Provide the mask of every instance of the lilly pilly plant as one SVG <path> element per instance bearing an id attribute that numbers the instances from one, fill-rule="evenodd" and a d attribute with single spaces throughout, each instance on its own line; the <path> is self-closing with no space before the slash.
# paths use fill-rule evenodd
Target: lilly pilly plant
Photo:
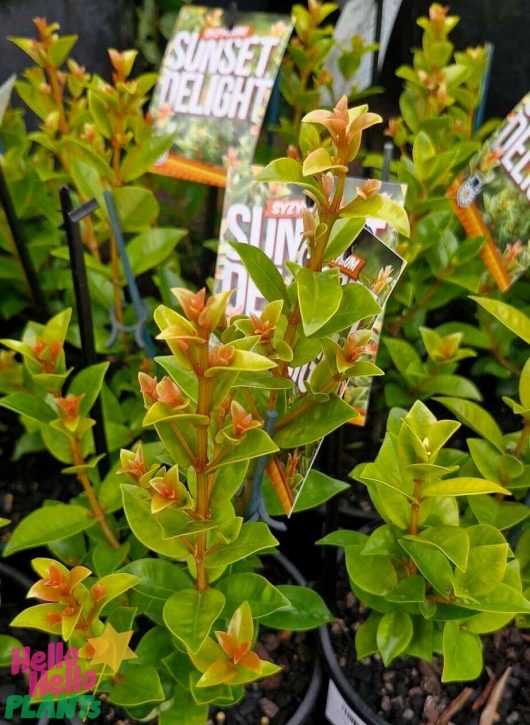
<path id="1" fill-rule="evenodd" d="M 109 223 L 103 191 L 111 191 L 123 232 L 132 235 L 127 250 L 133 273 L 138 276 L 166 261 L 168 269 L 164 274 L 178 273 L 177 259 L 170 257 L 186 230 L 156 226 L 161 208 L 151 189 L 142 180 L 146 172 L 171 144 L 171 137 L 154 134 L 149 117 L 144 115 L 144 107 L 157 76 L 154 72 L 131 77 L 137 51 L 109 49 L 109 57 L 113 70 L 111 83 L 91 74 L 69 56 L 77 40 L 77 35 L 60 36 L 59 25 L 36 17 L 37 38 L 9 38 L 35 62 L 15 84 L 16 93 L 42 123 L 36 132 L 26 134 L 21 119 L 8 127 L 13 133 L 6 135 L 6 172 L 14 192 L 15 200 L 28 201 L 20 189 L 23 179 L 37 175 L 37 183 L 31 186 L 37 204 L 44 196 L 42 185 L 57 199 L 59 185 L 72 185 L 80 203 L 95 198 L 100 207 L 92 217 L 85 218 L 81 226 L 82 238 L 91 257 L 88 270 L 101 327 L 108 321 L 102 315 L 112 310 L 116 322 L 125 323 L 124 276 L 115 239 Z M 35 249 L 34 258 L 43 269 L 46 286 L 51 291 L 64 289 L 59 263 L 47 267 L 41 251 Z M 61 259 L 69 259 L 66 247 L 58 245 L 56 230 L 44 239 L 51 254 Z M 104 340 L 98 338 L 98 347 L 104 348 Z M 122 334 L 122 348 L 128 342 Z"/>
<path id="2" fill-rule="evenodd" d="M 326 96 L 333 104 L 336 99 L 333 89 L 333 76 L 324 66 L 331 51 L 336 45 L 333 35 L 333 25 L 323 23 L 327 18 L 338 9 L 339 5 L 318 0 L 308 0 L 308 8 L 298 3 L 292 7 L 292 16 L 294 24 L 294 34 L 288 45 L 281 72 L 280 91 L 291 110 L 291 118 L 281 117 L 279 126 L 276 130 L 284 142 L 296 148 L 301 120 L 304 114 L 317 108 Z M 351 79 L 357 70 L 364 55 L 374 50 L 376 46 L 365 43 L 361 36 L 353 36 L 350 48 L 343 48 L 338 59 L 338 71 L 342 74 L 344 91 L 348 98 L 353 101 L 380 91 L 380 89 L 374 88 L 358 93 Z"/>
<path id="3" fill-rule="evenodd" d="M 357 630 L 355 642 L 359 659 L 379 652 L 386 666 L 402 654 L 430 661 L 435 653 L 443 656 L 442 681 L 470 680 L 479 676 L 483 668 L 481 635 L 503 628 L 517 615 L 530 613 L 530 602 L 523 594 L 521 568 L 501 530 L 500 521 L 494 517 L 477 519 L 458 503 L 493 494 L 500 497 L 511 494 L 509 490 L 495 481 L 483 476 L 491 467 L 479 464 L 480 473 L 468 472 L 467 455 L 446 445 L 461 424 L 450 420 L 437 420 L 425 405 L 418 400 L 408 413 L 397 408 L 391 411 L 384 441 L 374 462 L 359 465 L 353 472 L 354 477 L 366 486 L 373 504 L 384 521 L 371 535 L 353 531 L 336 531 L 319 543 L 343 547 L 351 586 L 356 598 L 371 609 L 370 614 Z"/>
<path id="4" fill-rule="evenodd" d="M 475 132 L 474 126 L 476 110 L 479 104 L 486 63 L 486 49 L 481 47 L 455 52 L 449 34 L 460 18 L 448 15 L 448 8 L 435 3 L 430 7 L 429 16 L 417 20 L 424 30 L 421 48 L 414 51 L 413 65 L 400 67 L 396 74 L 406 81 L 400 100 L 401 116 L 390 121 L 387 132 L 401 152 L 401 158 L 391 166 L 399 182 L 407 184 L 406 207 L 411 223 L 410 238 L 401 240 L 398 250 L 409 264 L 387 309 L 387 328 L 391 335 L 399 337 L 401 330 L 414 342 L 418 337 L 418 326 L 426 324 L 428 315 L 471 291 L 477 292 L 484 269 L 478 254 L 483 242 L 482 238 L 464 239 L 459 225 L 444 194 L 467 160 L 480 148 L 480 139 L 488 130 L 488 125 Z"/>
<path id="5" fill-rule="evenodd" d="M 108 366 L 106 362 L 87 367 L 72 378 L 65 390 L 67 380 L 72 371 L 65 366 L 64 343 L 72 310 L 67 309 L 55 316 L 45 326 L 30 322 L 21 341 L 4 339 L 0 342 L 12 352 L 3 352 L 4 368 L 1 372 L 2 387 L 8 394 L 0 399 L 0 405 L 18 414 L 31 439 L 38 439 L 55 459 L 66 465 L 62 473 L 76 476 L 83 493 L 68 504 L 53 501 L 29 514 L 16 528 L 4 550 L 4 555 L 46 544 L 58 555 L 68 560 L 74 551 L 74 560 L 86 555 L 84 541 L 78 537 L 83 531 L 87 532 L 103 568 L 107 557 L 118 564 L 126 557 L 128 546 L 120 546 L 116 521 L 104 511 L 105 485 L 97 492 L 103 497 L 96 495 L 92 479 L 97 476 L 96 468 L 101 456 L 95 456 L 92 429 L 94 421 L 89 414 L 100 393 Z M 22 355 L 23 363 L 16 362 L 14 354 Z M 88 531 L 97 524 L 98 534 Z"/>

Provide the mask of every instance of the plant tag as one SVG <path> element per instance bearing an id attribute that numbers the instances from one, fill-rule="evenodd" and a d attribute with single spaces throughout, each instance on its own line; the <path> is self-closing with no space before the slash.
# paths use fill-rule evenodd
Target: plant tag
<path id="1" fill-rule="evenodd" d="M 333 725 L 367 725 L 367 723 L 361 718 L 349 707 L 332 680 L 329 683 L 325 714 L 328 721 Z"/>
<path id="2" fill-rule="evenodd" d="M 248 272 L 235 248 L 230 245 L 231 241 L 248 244 L 258 248 L 273 262 L 286 282 L 292 281 L 287 262 L 302 264 L 306 245 L 302 246 L 303 214 L 307 207 L 307 198 L 296 185 L 285 183 L 269 183 L 256 181 L 256 176 L 263 167 L 255 166 L 249 169 L 230 168 L 228 175 L 215 276 L 217 293 L 233 290 L 232 304 L 227 310 L 228 315 L 259 315 L 267 303 L 258 286 L 264 280 L 258 269 Z M 359 376 L 351 379 L 335 392 L 352 406 L 355 412 L 349 420 L 353 424 L 364 427 L 371 386 L 371 379 L 365 368 L 374 365 L 381 332 L 385 305 L 406 264 L 395 251 L 398 235 L 387 223 L 379 219 L 368 218 L 366 225 L 341 244 L 336 259 L 326 264 L 327 269 L 338 268 L 342 286 L 352 292 L 352 286 L 363 285 L 383 311 L 366 316 L 351 327 L 328 333 L 334 344 L 344 347 L 353 332 L 360 340 L 359 349 L 354 352 L 366 366 Z M 326 431 L 295 448 L 279 443 L 282 453 L 273 460 L 267 468 L 268 479 L 282 504 L 283 513 L 289 514 L 293 511 Z M 290 374 L 298 396 L 308 393 L 308 382 L 322 356 L 322 348 L 318 345 L 291 367 Z M 380 192 L 400 204 L 404 203 L 406 187 L 395 183 L 383 183 Z M 344 201 L 353 200 L 365 179 L 346 178 Z M 326 412 L 331 416 L 344 416 L 343 405 L 336 395 Z"/>
<path id="3" fill-rule="evenodd" d="M 452 208 L 469 237 L 483 237 L 485 241 L 481 251 L 482 259 L 488 271 L 481 283 L 487 288 L 493 279 L 501 291 L 505 292 L 530 265 L 530 93 L 512 111 L 498 129 L 484 144 L 481 150 L 472 158 L 468 169 L 450 185 L 447 192 Z"/>
<path id="4" fill-rule="evenodd" d="M 181 9 L 172 35 L 167 46 L 150 110 L 155 129 L 162 134 L 173 134 L 174 142 L 170 150 L 151 170 L 158 173 L 221 187 L 226 185 L 226 169 L 232 164 L 238 166 L 251 163 L 270 94 L 293 26 L 288 15 L 231 12 L 227 9 L 185 5 Z"/>

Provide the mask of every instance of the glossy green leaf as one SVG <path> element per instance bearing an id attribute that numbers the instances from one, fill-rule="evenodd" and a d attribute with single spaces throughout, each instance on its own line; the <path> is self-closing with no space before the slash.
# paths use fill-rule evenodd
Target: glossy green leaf
<path id="1" fill-rule="evenodd" d="M 111 686 L 108 695 L 110 701 L 114 704 L 126 707 L 132 707 L 152 703 L 162 702 L 165 698 L 164 693 L 157 670 L 153 666 L 132 661 L 124 663 L 120 671 L 120 675 Z"/>
<path id="2" fill-rule="evenodd" d="M 437 549 L 432 548 L 430 545 L 405 539 L 400 539 L 399 543 L 411 558 L 423 575 L 442 596 L 448 596 L 452 593 L 453 583 L 453 574 L 452 569 L 446 557 Z"/>
<path id="3" fill-rule="evenodd" d="M 343 293 L 339 280 L 338 269 L 323 271 L 313 271 L 307 268 L 300 268 L 296 276 L 296 282 L 303 327 L 305 335 L 310 336 L 322 328 L 335 314 L 341 304 Z"/>
<path id="4" fill-rule="evenodd" d="M 493 444 L 497 448 L 502 451 L 504 450 L 503 443 L 503 434 L 499 427 L 493 418 L 485 409 L 473 402 L 451 397 L 439 397 L 434 399 L 443 405 L 447 408 L 463 423 Z"/>
<path id="5" fill-rule="evenodd" d="M 274 435 L 274 441 L 280 448 L 287 449 L 302 446 L 320 439 L 343 424 L 355 417 L 355 411 L 350 405 L 336 395 L 331 394 L 326 402 L 316 402 L 308 407 L 304 399 L 297 400 L 286 413 L 291 419 L 283 426 L 279 418 L 277 429 Z M 300 415 L 291 418 L 291 414 L 295 413 L 300 410 Z"/>
<path id="6" fill-rule="evenodd" d="M 173 140 L 173 136 L 159 136 L 153 135 L 139 145 L 134 145 L 124 158 L 121 165 L 121 176 L 124 181 L 129 182 L 141 176 L 148 171 L 151 166 L 156 163 L 163 154 L 171 147 Z"/>
<path id="7" fill-rule="evenodd" d="M 508 544 L 497 544 L 471 548 L 469 553 L 468 562 L 465 571 L 456 571 L 454 579 L 455 587 L 455 593 L 459 596 L 470 597 L 474 598 L 487 593 L 496 587 L 503 579 L 506 571 Z"/>
<path id="8" fill-rule="evenodd" d="M 43 423 L 47 423 L 57 418 L 58 414 L 47 404 L 35 395 L 23 392 L 16 392 L 5 396 L 0 399 L 0 406 L 19 414 Z"/>
<path id="9" fill-rule="evenodd" d="M 186 646 L 191 652 L 197 652 L 207 637 L 214 623 L 222 613 L 225 603 L 225 597 L 221 591 L 211 588 L 201 591 L 191 588 L 175 592 L 167 601 L 163 610 L 164 621 L 170 632 Z"/>
<path id="10" fill-rule="evenodd" d="M 490 298 L 471 296 L 471 298 L 484 309 L 492 315 L 510 330 L 528 344 L 530 344 L 530 318 L 520 310 L 502 301 Z"/>
<path id="11" fill-rule="evenodd" d="M 222 579 L 216 584 L 216 588 L 224 594 L 226 602 L 221 616 L 229 618 L 243 601 L 247 601 L 250 606 L 253 618 L 258 619 L 272 613 L 278 609 L 289 606 L 290 602 L 281 592 L 278 588 L 274 586 L 264 577 L 258 574 L 247 572 L 249 573 L 232 574 Z"/>
<path id="12" fill-rule="evenodd" d="M 16 649 L 22 652 L 23 648 L 23 644 L 18 639 L 6 634 L 0 634 L 0 669 L 5 668 L 11 668 L 12 651 Z"/>
<path id="13" fill-rule="evenodd" d="M 302 170 L 302 164 L 294 159 L 286 158 L 281 158 L 272 161 L 263 169 L 259 173 L 257 177 L 257 181 L 262 182 L 271 182 L 292 183 L 297 185 L 309 192 L 312 197 L 325 204 L 325 198 L 315 181 L 309 177 L 304 177 Z"/>
<path id="14" fill-rule="evenodd" d="M 192 580 L 184 568 L 161 558 L 146 558 L 133 561 L 119 571 L 136 575 L 140 579 L 129 594 L 129 599 L 131 606 L 135 606 L 143 613 L 158 624 L 163 622 L 162 613 L 164 605 L 171 595 L 177 591 L 192 587 Z"/>
<path id="15" fill-rule="evenodd" d="M 346 555 L 346 565 L 349 576 L 352 582 L 366 592 L 380 596 L 386 595 L 396 587 L 398 582 L 397 574 L 390 557 L 376 555 L 368 557 L 361 556 L 362 546 L 348 546 L 345 551 Z"/>
<path id="16" fill-rule="evenodd" d="M 413 627 L 411 618 L 406 612 L 395 611 L 384 614 L 378 624 L 376 637 L 378 649 L 381 653 L 384 664 L 388 666 L 394 659 L 405 651 L 412 638 L 413 632 Z"/>
<path id="17" fill-rule="evenodd" d="M 187 234 L 187 230 L 174 228 L 157 228 L 153 229 L 149 229 L 134 237 L 127 245 L 127 251 L 129 259 L 134 275 L 137 276 L 160 264 L 169 257 L 180 240 Z"/>
<path id="18" fill-rule="evenodd" d="M 355 635 L 355 647 L 357 658 L 359 660 L 377 653 L 378 649 L 377 640 L 377 631 L 382 615 L 375 612 L 371 612 L 368 617 L 357 629 Z"/>
<path id="19" fill-rule="evenodd" d="M 278 610 L 260 619 L 260 623 L 273 629 L 293 631 L 304 631 L 314 629 L 332 621 L 333 617 L 319 594 L 313 590 L 303 586 L 295 585 L 278 585 L 277 589 L 289 600 L 289 606 Z"/>
<path id="20" fill-rule="evenodd" d="M 104 362 L 89 366 L 77 373 L 68 387 L 68 394 L 79 395 L 83 395 L 79 408 L 81 415 L 86 416 L 89 412 L 100 393 L 109 364 L 108 362 Z"/>
<path id="21" fill-rule="evenodd" d="M 408 236 L 410 229 L 408 215 L 402 206 L 396 202 L 379 194 L 369 199 L 364 199 L 357 197 L 351 202 L 346 205 L 341 211 L 341 216 L 344 217 L 360 219 L 373 218 L 379 219 L 386 222 L 401 234 Z"/>
<path id="22" fill-rule="evenodd" d="M 87 529 L 96 523 L 89 510 L 79 505 L 58 503 L 54 502 L 53 505 L 47 506 L 34 510 L 20 522 L 12 534 L 4 549 L 3 555 L 8 556 L 19 551 L 43 545 L 50 541 L 60 540 L 71 536 Z"/>
<path id="23" fill-rule="evenodd" d="M 363 319 L 379 314 L 381 309 L 368 289 L 360 284 L 347 284 L 342 287 L 342 298 L 339 307 L 335 313 L 315 334 L 319 337 L 326 336 L 330 336 L 337 332 L 351 327 L 355 323 Z"/>
<path id="24" fill-rule="evenodd" d="M 138 486 L 129 484 L 122 484 L 123 506 L 130 528 L 140 542 L 150 549 L 169 558 L 183 559 L 187 556 L 188 551 L 184 544 L 177 539 L 165 540 L 163 532 L 151 512 L 151 499 L 148 493 Z"/>
<path id="25" fill-rule="evenodd" d="M 266 524 L 262 522 L 246 522 L 241 528 L 239 535 L 236 540 L 228 544 L 221 546 L 215 550 L 207 552 L 205 562 L 207 567 L 212 568 L 226 566 L 230 564 L 246 558 L 251 555 L 267 549 L 270 549 L 278 545 L 278 540 L 274 537 Z"/>
<path id="26" fill-rule="evenodd" d="M 468 496 L 481 494 L 494 493 L 509 495 L 510 491 L 498 484 L 484 479 L 473 477 L 459 477 L 450 479 L 429 481 L 422 486 L 422 494 L 424 497 L 441 496 Z"/>
<path id="27" fill-rule="evenodd" d="M 125 186 L 114 190 L 113 197 L 116 208 L 122 229 L 122 231 L 128 233 L 141 231 L 149 227 L 156 222 L 160 210 L 158 202 L 153 192 L 143 187 L 131 186 Z"/>
<path id="28" fill-rule="evenodd" d="M 442 682 L 473 680 L 479 676 L 483 668 L 482 645 L 478 636 L 467 631 L 464 624 L 457 620 L 445 622 L 443 637 L 443 647 L 444 663 L 442 675 Z"/>
<path id="29" fill-rule="evenodd" d="M 469 500 L 469 504 L 472 511 L 480 524 L 489 524 L 501 530 L 510 529 L 525 520 L 530 516 L 530 507 L 522 503 L 518 503 L 509 501 L 499 501 L 488 496 L 475 496 Z"/>
<path id="30" fill-rule="evenodd" d="M 244 264 L 250 276 L 261 293 L 270 302 L 283 299 L 289 305 L 289 299 L 287 293 L 287 289 L 279 270 L 269 257 L 260 249 L 249 243 L 230 241 L 230 245 L 236 250 Z"/>

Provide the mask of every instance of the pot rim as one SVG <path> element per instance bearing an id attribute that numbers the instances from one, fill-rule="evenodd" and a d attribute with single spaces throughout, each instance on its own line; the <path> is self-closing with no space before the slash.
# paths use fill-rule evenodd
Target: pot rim
<path id="1" fill-rule="evenodd" d="M 389 725 L 389 722 L 384 719 L 376 713 L 368 706 L 355 689 L 340 667 L 331 642 L 328 625 L 323 625 L 318 631 L 321 650 L 323 654 L 324 662 L 327 672 L 347 704 L 352 710 L 366 721 L 366 725 Z"/>

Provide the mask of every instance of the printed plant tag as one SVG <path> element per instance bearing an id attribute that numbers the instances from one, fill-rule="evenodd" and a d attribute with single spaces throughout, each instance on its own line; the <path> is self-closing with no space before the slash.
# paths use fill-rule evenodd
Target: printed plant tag
<path id="1" fill-rule="evenodd" d="M 158 173 L 224 187 L 226 182 L 226 168 L 231 164 L 251 164 L 270 94 L 293 26 L 288 16 L 259 13 L 236 13 L 233 27 L 229 28 L 230 21 L 229 10 L 196 6 L 182 6 L 174 31 L 166 50 L 150 110 L 155 126 L 161 133 L 174 135 L 174 144 L 168 153 L 152 170 Z"/>
<path id="2" fill-rule="evenodd" d="M 236 251 L 230 246 L 229 241 L 248 243 L 261 249 L 276 265 L 287 282 L 292 280 L 286 262 L 303 262 L 302 216 L 308 200 L 298 187 L 289 184 L 256 182 L 255 177 L 262 167 L 255 166 L 247 171 L 230 170 L 225 200 L 216 273 L 216 292 L 235 290 L 229 315 L 259 314 L 267 303 L 248 273 Z M 360 284 L 369 289 L 377 303 L 383 308 L 404 267 L 404 261 L 389 245 L 395 246 L 398 235 L 380 220 L 372 219 L 367 223 L 386 237 L 388 245 L 376 237 L 366 225 L 339 258 L 328 266 L 338 268 L 342 285 Z M 301 449 L 285 451 L 281 458 L 274 457 L 267 468 L 266 485 L 273 485 L 286 513 L 291 512 L 320 445 L 320 439 L 309 443 Z M 381 313 L 361 320 L 354 328 L 331 335 L 332 342 L 345 347 L 349 335 L 363 347 L 356 352 L 358 360 L 374 364 L 383 320 Z M 370 376 L 352 379 L 337 392 L 353 405 L 357 413 L 351 422 L 364 426 L 370 389 Z M 322 354 L 317 360 L 291 369 L 291 378 L 296 385 L 295 396 L 308 395 L 307 383 Z M 405 190 L 400 184 L 384 184 L 382 192 L 403 203 Z M 345 186 L 345 200 L 353 199 L 356 194 L 355 187 L 362 185 L 363 179 L 349 178 Z"/>
<path id="3" fill-rule="evenodd" d="M 469 237 L 485 237 L 485 242 L 480 253 L 488 271 L 484 280 L 486 287 L 491 277 L 503 293 L 530 265 L 530 94 L 527 94 L 508 116 L 500 127 L 486 142 L 479 153 L 471 161 L 469 170 L 458 178 L 449 188 L 447 193 L 454 211 Z"/>

